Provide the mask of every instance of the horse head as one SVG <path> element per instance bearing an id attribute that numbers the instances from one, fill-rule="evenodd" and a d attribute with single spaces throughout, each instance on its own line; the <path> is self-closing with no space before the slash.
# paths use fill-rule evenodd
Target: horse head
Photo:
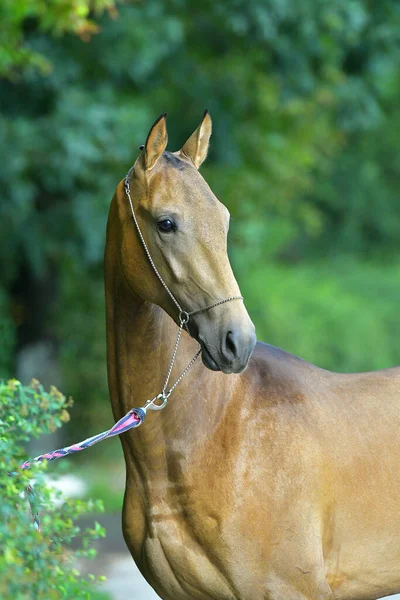
<path id="1" fill-rule="evenodd" d="M 227 255 L 227 235 L 229 227 L 229 211 L 216 197 L 198 170 L 207 155 L 212 128 L 211 118 L 207 110 L 199 126 L 178 152 L 166 152 L 167 140 L 166 115 L 162 115 L 153 125 L 130 174 L 129 181 L 134 211 L 147 248 L 162 278 L 184 310 L 189 312 L 241 294 Z M 242 301 L 224 303 L 190 317 L 187 327 L 189 332 L 201 345 L 203 364 L 210 369 L 227 373 L 238 373 L 246 368 L 256 341 L 254 326 Z M 138 233 L 125 206 L 123 210 L 121 261 L 130 289 L 143 300 L 159 305 L 177 322 L 179 317 L 177 308 L 158 280 L 138 239 Z"/>

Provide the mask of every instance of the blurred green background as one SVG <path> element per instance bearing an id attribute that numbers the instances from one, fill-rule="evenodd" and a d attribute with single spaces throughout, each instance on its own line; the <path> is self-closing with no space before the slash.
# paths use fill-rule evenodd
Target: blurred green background
<path id="1" fill-rule="evenodd" d="M 1 3 L 0 186 L 0 376 L 46 377 L 76 399 L 72 414 L 73 432 L 83 423 L 87 435 L 112 422 L 106 383 L 103 251 L 108 207 L 116 185 L 134 161 L 154 119 L 168 110 L 169 148 L 176 151 L 197 126 L 206 107 L 210 110 L 214 125 L 211 150 L 202 173 L 232 214 L 229 252 L 259 338 L 326 368 L 343 371 L 371 370 L 400 364 L 399 277 L 398 241 L 400 234 L 400 3 L 394 0 L 231 0 L 223 2 L 188 0 L 142 0 L 120 3 L 109 0 L 14 0 Z"/>

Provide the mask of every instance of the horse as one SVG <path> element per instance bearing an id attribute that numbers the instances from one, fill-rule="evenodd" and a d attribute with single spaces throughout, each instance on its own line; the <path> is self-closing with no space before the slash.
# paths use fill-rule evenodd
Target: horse
<path id="1" fill-rule="evenodd" d="M 167 152 L 166 115 L 162 115 L 152 127 L 128 178 L 134 210 L 148 254 L 136 230 L 123 181 L 118 185 L 110 206 L 105 253 L 105 277 L 108 381 L 113 411 L 116 419 L 161 388 L 169 366 L 178 324 L 182 328 L 182 318 L 173 297 L 184 311 L 196 311 L 183 330 L 173 371 L 179 374 L 200 346 L 202 362 L 194 362 L 162 412 L 150 415 L 143 426 L 121 436 L 126 466 L 126 484 L 122 517 L 123 537 L 141 573 L 163 600 L 370 600 L 400 591 L 400 367 L 356 375 L 329 372 L 271 345 L 256 342 L 254 328 L 243 301 L 219 302 L 241 294 L 227 256 L 228 211 L 216 197 L 198 171 L 207 154 L 212 127 L 209 112 L 179 152 Z M 172 295 L 168 294 L 155 273 L 149 255 Z"/>

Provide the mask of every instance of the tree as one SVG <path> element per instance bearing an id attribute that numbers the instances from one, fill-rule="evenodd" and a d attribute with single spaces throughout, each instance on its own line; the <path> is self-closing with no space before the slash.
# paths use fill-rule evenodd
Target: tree
<path id="1" fill-rule="evenodd" d="M 33 30 L 37 30 L 57 36 L 67 33 L 72 33 L 78 35 L 84 40 L 90 39 L 91 35 L 99 31 L 98 25 L 90 18 L 91 11 L 98 17 L 106 10 L 112 15 L 116 15 L 115 0 L 53 0 L 49 2 L 42 0 L 5 0 L 0 6 L 0 17 L 2 24 L 0 39 L 0 76 L 15 77 L 17 73 L 32 67 L 37 68 L 44 74 L 48 73 L 51 68 L 51 63 L 42 53 L 32 49 L 26 39 L 26 34 Z"/>
<path id="2" fill-rule="evenodd" d="M 238 0 L 227 3 L 153 0 L 120 6 L 120 18 L 99 20 L 100 31 L 88 43 L 75 36 L 52 37 L 36 26 L 23 25 L 29 49 L 51 59 L 52 69 L 45 77 L 29 67 L 18 80 L 3 81 L 0 102 L 0 144 L 8 158 L 0 167 L 0 256 L 5 267 L 0 274 L 4 323 L 10 333 L 3 364 L 10 355 L 13 324 L 18 314 L 18 344 L 23 344 L 32 333 L 32 303 L 41 307 L 35 314 L 35 329 L 62 340 L 60 352 L 75 395 L 86 388 L 93 399 L 106 394 L 102 286 L 102 258 L 107 210 L 116 182 L 125 175 L 156 116 L 169 110 L 170 149 L 178 149 L 199 120 L 204 108 L 210 109 L 214 123 L 211 153 L 203 172 L 217 194 L 230 207 L 232 254 L 245 286 L 249 276 L 248 262 L 271 263 L 300 266 L 344 251 L 360 260 L 380 260 L 391 255 L 400 231 L 397 204 L 397 134 L 392 124 L 398 121 L 400 6 L 392 0 L 348 0 L 322 1 Z M 259 317 L 259 336 L 271 339 L 272 328 L 266 319 Z M 326 366 L 335 368 L 335 347 Z M 314 350 L 305 356 L 318 362 L 318 354 Z M 265 311 L 263 294 L 254 299 Z M 42 301 L 44 288 L 48 301 Z"/>

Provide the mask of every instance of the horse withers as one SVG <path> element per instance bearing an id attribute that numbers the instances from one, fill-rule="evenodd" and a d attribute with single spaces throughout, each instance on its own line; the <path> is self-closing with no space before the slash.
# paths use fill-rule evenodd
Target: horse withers
<path id="1" fill-rule="evenodd" d="M 242 302 L 228 302 L 192 316 L 183 333 L 173 371 L 180 374 L 201 345 L 203 365 L 197 360 L 175 391 L 165 409 L 148 417 L 144 426 L 121 436 L 126 464 L 126 485 L 123 513 L 123 531 L 126 543 L 141 572 L 163 600 L 279 600 L 372 599 L 400 591 L 400 369 L 347 375 L 328 372 L 267 344 L 255 343 L 254 327 Z M 185 311 L 195 311 L 225 298 L 241 295 L 227 256 L 229 214 L 197 171 L 207 154 L 212 122 L 207 112 L 198 128 L 179 152 L 166 152 L 167 135 L 165 114 L 155 122 L 129 176 L 133 207 L 147 249 L 164 282 Z M 162 388 L 171 359 L 179 318 L 178 309 L 155 273 L 135 227 L 123 182 L 119 184 L 110 206 L 105 257 L 109 390 L 116 420 Z"/>

